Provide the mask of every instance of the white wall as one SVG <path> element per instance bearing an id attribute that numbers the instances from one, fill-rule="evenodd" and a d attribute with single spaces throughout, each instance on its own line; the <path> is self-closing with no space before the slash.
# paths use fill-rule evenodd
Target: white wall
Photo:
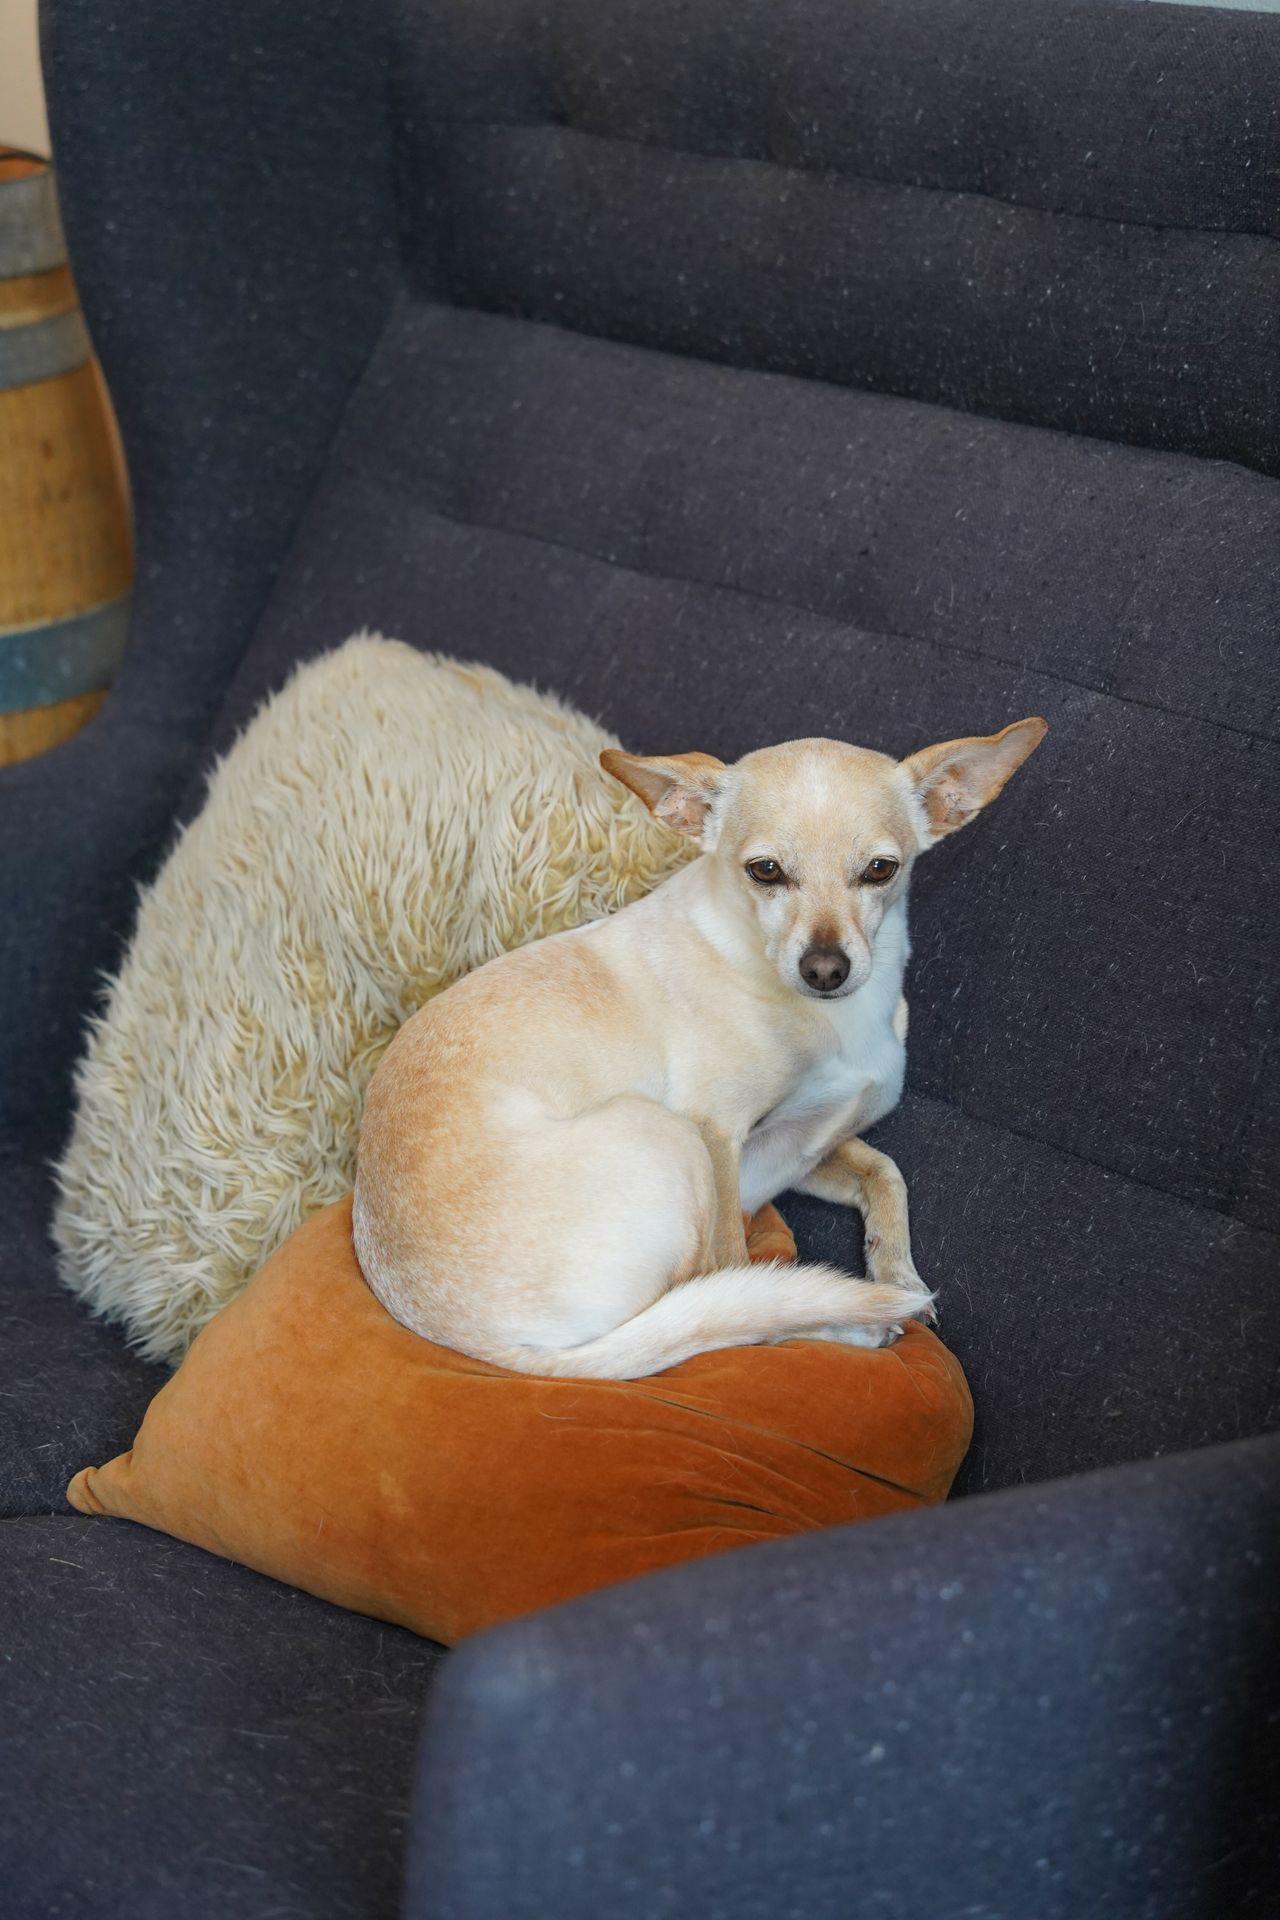
<path id="1" fill-rule="evenodd" d="M 36 19 L 38 0 L 0 0 L 0 143 L 47 153 L 50 149 L 40 73 Z"/>

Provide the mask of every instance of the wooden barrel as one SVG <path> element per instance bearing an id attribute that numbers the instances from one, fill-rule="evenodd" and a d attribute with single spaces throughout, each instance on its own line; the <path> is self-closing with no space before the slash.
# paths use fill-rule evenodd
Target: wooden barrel
<path id="1" fill-rule="evenodd" d="M 126 643 L 133 564 L 127 485 L 114 419 L 83 322 L 66 258 L 49 162 L 0 147 L 0 764 L 23 759 L 57 744 L 81 727 L 103 699 Z"/>

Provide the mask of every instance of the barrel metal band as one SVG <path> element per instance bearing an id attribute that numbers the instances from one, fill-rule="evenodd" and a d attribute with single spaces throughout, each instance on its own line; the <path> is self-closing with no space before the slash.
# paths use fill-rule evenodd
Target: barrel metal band
<path id="1" fill-rule="evenodd" d="M 129 635 L 131 596 L 127 594 L 66 618 L 0 631 L 0 713 L 51 704 L 109 686 L 113 679 Z"/>
<path id="2" fill-rule="evenodd" d="M 87 363 L 91 353 L 89 337 L 80 311 L 74 308 L 37 321 L 8 328 L 0 327 L 0 391 L 49 379 L 69 372 Z"/>
<path id="3" fill-rule="evenodd" d="M 44 272 L 65 262 L 66 248 L 59 215 L 53 173 L 48 171 L 0 182 L 0 279 Z"/>

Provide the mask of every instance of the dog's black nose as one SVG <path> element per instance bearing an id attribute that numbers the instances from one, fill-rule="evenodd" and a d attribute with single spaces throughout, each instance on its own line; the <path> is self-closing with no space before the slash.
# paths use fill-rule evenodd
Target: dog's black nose
<path id="1" fill-rule="evenodd" d="M 813 991 L 826 994 L 834 992 L 845 984 L 850 972 L 850 962 L 843 950 L 837 947 L 814 946 L 806 951 L 799 962 L 799 970 L 804 981 Z"/>

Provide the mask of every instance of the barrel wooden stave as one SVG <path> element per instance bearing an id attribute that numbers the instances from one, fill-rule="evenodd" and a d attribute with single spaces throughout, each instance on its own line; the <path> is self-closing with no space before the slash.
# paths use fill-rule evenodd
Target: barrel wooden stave
<path id="1" fill-rule="evenodd" d="M 76 732 L 100 705 L 123 646 L 133 568 L 131 524 L 122 452 L 105 388 L 84 334 L 72 279 L 62 254 L 52 192 L 33 200 L 33 190 L 47 184 L 48 164 L 0 152 L 0 765 L 44 751 Z M 5 192 L 16 182 L 26 201 L 5 215 Z M 36 270 L 6 272 L 6 264 L 31 267 Z"/>

